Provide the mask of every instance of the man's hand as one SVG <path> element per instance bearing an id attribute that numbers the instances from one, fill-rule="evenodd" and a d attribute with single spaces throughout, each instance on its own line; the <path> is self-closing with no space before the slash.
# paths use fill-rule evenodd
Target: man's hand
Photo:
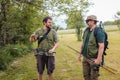
<path id="1" fill-rule="evenodd" d="M 29 42 L 34 42 L 36 37 L 36 36 L 37 35 L 33 34 L 31 35 L 29 40 L 31 41 Z"/>
<path id="2" fill-rule="evenodd" d="M 53 53 L 54 51 L 54 49 L 51 49 L 47 52 L 49 53 Z"/>
<path id="3" fill-rule="evenodd" d="M 48 51 L 48 53 L 53 53 L 58 46 L 59 44 L 59 42 L 56 42 L 53 48 Z"/>
<path id="4" fill-rule="evenodd" d="M 99 65 L 101 61 L 102 60 L 96 59 L 94 60 L 94 64 Z"/>

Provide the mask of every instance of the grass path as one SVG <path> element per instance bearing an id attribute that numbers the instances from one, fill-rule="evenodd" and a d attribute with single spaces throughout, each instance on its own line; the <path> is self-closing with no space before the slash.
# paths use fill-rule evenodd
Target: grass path
<path id="1" fill-rule="evenodd" d="M 81 42 L 76 41 L 76 36 L 73 34 L 69 34 L 63 35 L 63 34 L 59 36 L 60 38 L 60 45 L 58 49 L 55 51 L 57 51 L 56 58 L 56 68 L 54 72 L 54 74 L 55 80 L 83 80 L 82 70 L 82 66 L 81 62 L 77 61 L 77 53 L 70 49 L 71 48 L 66 47 L 66 44 L 69 45 L 77 50 L 79 50 L 79 49 Z M 0 72 L 0 80 L 32 80 L 37 78 L 36 61 L 34 55 L 31 53 L 23 57 L 18 59 L 10 65 L 13 67 L 9 67 L 5 72 Z M 109 39 L 110 43 L 109 48 L 111 48 L 107 51 L 108 55 L 105 57 L 106 65 L 107 65 L 113 68 L 118 70 L 118 74 L 114 75 L 105 70 L 101 68 L 100 72 L 100 76 L 101 75 L 99 80 L 120 80 L 120 75 L 119 77 L 120 68 L 119 70 L 120 65 L 119 60 L 120 62 L 120 53 L 119 55 L 120 49 L 120 45 L 119 47 L 120 41 L 120 32 L 116 31 L 118 32 L 110 32 L 108 33 L 110 38 Z M 47 77 L 46 70 L 43 75 L 43 80 L 48 80 L 48 75 Z"/>

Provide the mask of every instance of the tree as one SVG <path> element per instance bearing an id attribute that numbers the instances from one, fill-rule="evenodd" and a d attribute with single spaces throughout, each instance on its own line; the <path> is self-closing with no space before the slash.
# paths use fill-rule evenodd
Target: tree
<path id="1" fill-rule="evenodd" d="M 21 57 L 26 54 L 30 52 L 32 47 L 31 46 L 29 43 L 29 37 L 33 31 L 34 30 L 39 27 L 42 27 L 42 20 L 45 14 L 46 16 L 48 13 L 45 9 L 44 1 L 42 0 L 0 0 L 0 56 L 0 70 L 5 70 L 10 62 L 17 58 L 17 57 Z"/>
<path id="2" fill-rule="evenodd" d="M 68 28 L 75 28 L 76 30 L 77 37 L 78 41 L 81 41 L 82 32 L 82 28 L 85 27 L 84 21 L 83 17 L 84 17 L 85 12 L 87 12 L 87 8 L 89 7 L 90 3 L 86 0 L 73 0 L 75 1 L 71 0 L 70 4 L 68 1 L 68 3 L 65 7 L 64 5 L 65 9 L 63 9 L 64 13 L 66 13 L 67 17 L 68 17 L 66 21 Z"/>
<path id="3" fill-rule="evenodd" d="M 120 31 L 120 11 L 118 11 L 115 16 L 115 21 Z"/>
<path id="4" fill-rule="evenodd" d="M 82 13 L 78 11 L 74 11 L 74 13 L 70 12 L 72 14 L 70 14 L 68 19 L 66 21 L 68 28 L 75 28 L 76 30 L 78 42 L 79 41 L 81 40 L 82 32 L 82 28 L 85 26 L 82 14 L 80 14 Z"/>
<path id="5" fill-rule="evenodd" d="M 105 20 L 104 25 L 116 25 L 116 22 L 114 21 L 106 21 Z"/>
<path id="6" fill-rule="evenodd" d="M 15 44 L 19 42 L 24 44 L 28 43 L 28 41 L 29 37 L 33 30 L 35 30 L 37 28 L 42 26 L 42 19 L 44 16 L 45 15 L 49 13 L 46 10 L 45 12 L 45 8 L 44 6 L 46 5 L 43 5 L 44 2 L 40 0 L 0 0 L 0 29 L 1 27 L 0 34 L 0 45 L 6 46 L 4 45 L 9 44 Z"/>
<path id="7" fill-rule="evenodd" d="M 83 18 L 86 11 L 87 13 L 87 8 L 88 8 L 90 4 L 91 3 L 87 1 L 89 0 L 48 0 L 50 1 L 46 3 L 50 5 L 46 5 L 49 6 L 48 9 L 49 10 L 51 10 L 51 15 L 57 16 L 62 15 L 64 15 L 62 14 L 66 15 L 66 19 L 67 17 L 66 22 L 68 28 L 76 28 L 76 32 L 77 34 L 78 40 L 81 40 L 81 36 L 82 32 L 81 34 L 82 28 L 83 26 L 84 28 L 84 22 Z"/>

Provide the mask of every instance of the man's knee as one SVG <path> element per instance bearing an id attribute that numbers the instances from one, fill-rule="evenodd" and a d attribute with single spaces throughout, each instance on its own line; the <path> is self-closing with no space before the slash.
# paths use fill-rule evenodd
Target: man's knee
<path id="1" fill-rule="evenodd" d="M 98 80 L 99 75 L 98 71 L 96 74 L 91 75 L 91 80 Z"/>
<path id="2" fill-rule="evenodd" d="M 38 70 L 38 72 L 41 76 L 43 74 L 44 70 Z"/>
<path id="3" fill-rule="evenodd" d="M 53 70 L 50 70 L 46 72 L 48 73 L 46 74 L 51 75 L 53 72 Z"/>
<path id="4" fill-rule="evenodd" d="M 90 75 L 88 74 L 84 74 L 83 76 L 85 80 L 90 80 Z"/>

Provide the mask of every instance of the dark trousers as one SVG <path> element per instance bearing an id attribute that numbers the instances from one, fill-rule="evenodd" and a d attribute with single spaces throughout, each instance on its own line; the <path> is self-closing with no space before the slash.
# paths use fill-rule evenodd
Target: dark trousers
<path id="1" fill-rule="evenodd" d="M 55 60 L 54 56 L 50 56 L 42 55 L 36 55 L 37 63 L 37 67 L 39 74 L 43 74 L 44 68 L 45 70 L 45 64 L 46 66 L 46 67 L 48 75 L 51 75 L 49 74 L 53 73 L 53 71 L 55 68 Z"/>
<path id="2" fill-rule="evenodd" d="M 83 60 L 82 64 L 83 62 L 83 72 L 84 80 L 98 80 L 99 72 L 99 66 L 94 64 L 93 60 L 95 60 L 93 58 L 89 59 L 84 57 Z"/>

